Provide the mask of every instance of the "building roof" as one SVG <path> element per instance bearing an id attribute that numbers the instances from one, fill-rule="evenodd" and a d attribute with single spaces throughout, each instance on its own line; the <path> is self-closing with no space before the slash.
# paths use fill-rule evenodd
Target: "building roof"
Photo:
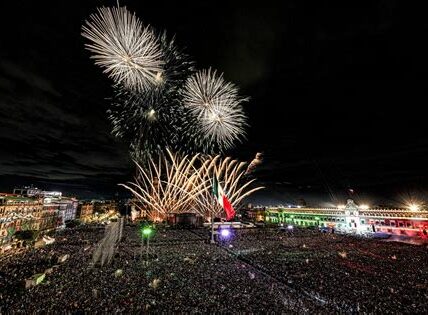
<path id="1" fill-rule="evenodd" d="M 0 196 L 0 199 L 4 200 L 8 203 L 9 202 L 19 202 L 30 203 L 39 202 L 39 200 L 37 199 L 27 197 L 23 197 L 14 195 L 9 195 L 3 196 L 4 195 Z"/>

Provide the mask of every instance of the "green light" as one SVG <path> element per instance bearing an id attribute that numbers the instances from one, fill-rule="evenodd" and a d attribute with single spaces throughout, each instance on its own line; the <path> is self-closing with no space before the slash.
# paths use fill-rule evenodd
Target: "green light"
<path id="1" fill-rule="evenodd" d="M 147 227 L 143 228 L 142 232 L 144 236 L 148 236 L 152 233 L 152 229 L 150 227 Z"/>

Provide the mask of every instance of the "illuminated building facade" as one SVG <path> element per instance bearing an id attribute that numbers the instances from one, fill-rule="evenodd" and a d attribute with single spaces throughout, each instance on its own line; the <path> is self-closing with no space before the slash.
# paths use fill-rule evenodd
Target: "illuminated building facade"
<path id="1" fill-rule="evenodd" d="M 76 217 L 78 202 L 76 198 L 62 197 L 62 192 L 56 191 L 47 191 L 31 186 L 25 186 L 23 187 L 14 189 L 14 194 L 22 197 L 42 199 L 43 201 L 43 206 L 46 210 L 48 212 L 56 211 L 58 219 L 56 223 L 58 227 L 65 227 L 65 222 L 67 221 L 74 220 Z"/>
<path id="2" fill-rule="evenodd" d="M 100 201 L 93 201 L 94 203 L 94 211 L 99 214 L 103 214 L 111 212 L 118 212 L 118 205 L 116 201 L 112 200 L 102 200 Z"/>
<path id="3" fill-rule="evenodd" d="M 10 247 L 15 244 L 14 234 L 19 231 L 30 230 L 47 232 L 56 228 L 58 221 L 58 208 L 55 206 L 46 206 L 41 198 L 31 198 L 19 196 L 11 194 L 0 194 L 0 251 L 3 251 L 6 247 Z"/>
<path id="4" fill-rule="evenodd" d="M 253 222 L 260 222 L 265 221 L 266 208 L 264 207 L 258 207 L 254 208 L 250 207 L 247 211 L 244 211 L 244 219 L 246 219 Z"/>
<path id="5" fill-rule="evenodd" d="M 268 207 L 263 211 L 264 215 L 264 221 L 267 223 L 283 223 L 306 227 L 312 226 L 330 228 L 339 232 L 359 234 L 371 234 L 375 232 L 379 232 L 425 238 L 428 236 L 428 210 L 422 210 L 414 211 L 407 209 L 384 209 L 360 207 L 351 200 L 348 200 L 347 205 L 339 208 L 294 208 Z"/>
<path id="6" fill-rule="evenodd" d="M 93 200 L 89 202 L 81 202 L 78 206 L 78 212 L 77 210 L 79 220 L 83 222 L 100 221 L 107 220 L 112 217 L 118 215 L 119 211 L 119 206 L 117 202 L 112 200 Z"/>
<path id="7" fill-rule="evenodd" d="M 62 198 L 60 204 L 66 204 L 65 211 L 64 221 L 68 221 L 75 220 L 76 218 L 77 209 L 78 205 L 78 200 L 74 198 Z"/>
<path id="8" fill-rule="evenodd" d="M 94 214 L 94 203 L 92 202 L 81 202 L 78 207 L 79 219 L 84 222 L 87 222 L 91 220 Z"/>
<path id="9" fill-rule="evenodd" d="M 75 220 L 76 218 L 77 209 L 78 205 L 78 200 L 74 198 L 61 197 L 59 198 L 44 198 L 44 202 L 46 205 L 50 205 L 55 206 L 58 208 L 58 215 L 60 219 L 59 222 L 58 227 L 65 227 L 65 223 L 68 221 Z"/>

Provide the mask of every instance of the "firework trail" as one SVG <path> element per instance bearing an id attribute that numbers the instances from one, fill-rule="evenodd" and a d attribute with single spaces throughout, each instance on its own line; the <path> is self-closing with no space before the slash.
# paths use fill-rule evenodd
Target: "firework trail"
<path id="1" fill-rule="evenodd" d="M 252 187 L 255 179 L 249 180 L 243 178 L 244 176 L 246 163 L 240 162 L 229 157 L 222 159 L 219 155 L 212 157 L 202 157 L 198 154 L 193 156 L 183 156 L 167 151 L 168 155 L 164 158 L 157 160 L 151 159 L 146 168 L 137 163 L 138 174 L 134 182 L 119 185 L 124 187 L 133 193 L 138 207 L 145 210 L 148 216 L 153 220 L 167 218 L 169 214 L 178 213 L 193 212 L 205 217 L 223 216 L 224 209 L 216 201 L 212 191 L 212 179 L 215 171 L 233 207 L 238 207 L 244 198 L 264 187 Z"/>
<path id="2" fill-rule="evenodd" d="M 202 164 L 198 171 L 198 173 L 201 179 L 205 184 L 203 191 L 199 196 L 197 200 L 197 205 L 199 210 L 203 216 L 212 218 L 217 217 L 224 217 L 224 209 L 215 200 L 215 198 L 212 192 L 212 183 L 207 179 L 212 179 L 215 173 L 219 181 L 233 208 L 239 208 L 242 201 L 245 198 L 259 190 L 264 189 L 264 187 L 252 185 L 255 181 L 255 179 L 248 180 L 244 178 L 245 172 L 245 167 L 247 163 L 239 161 L 230 157 L 223 158 L 219 155 L 201 158 Z"/>
<path id="3" fill-rule="evenodd" d="M 156 159 L 151 158 L 146 167 L 136 163 L 138 173 L 134 182 L 130 182 L 126 184 L 119 184 L 133 193 L 137 201 L 137 207 L 144 210 L 151 220 L 164 219 L 171 213 L 180 213 L 187 212 L 194 207 L 195 198 L 202 193 L 206 183 L 200 179 L 197 170 L 197 165 L 199 162 L 199 154 L 192 157 L 178 155 L 167 150 L 167 154 L 162 158 Z"/>
<path id="4" fill-rule="evenodd" d="M 253 172 L 256 168 L 258 166 L 263 162 L 263 153 L 259 152 L 257 152 L 255 157 L 248 166 L 246 171 L 245 174 L 247 175 Z"/>
<path id="5" fill-rule="evenodd" d="M 96 249 L 93 254 L 92 261 L 93 265 L 100 261 L 101 266 L 108 264 L 112 261 L 118 242 L 120 242 L 122 236 L 123 222 L 123 218 L 119 218 L 117 222 L 113 222 L 109 224 L 106 228 L 104 237 L 98 244 Z"/>

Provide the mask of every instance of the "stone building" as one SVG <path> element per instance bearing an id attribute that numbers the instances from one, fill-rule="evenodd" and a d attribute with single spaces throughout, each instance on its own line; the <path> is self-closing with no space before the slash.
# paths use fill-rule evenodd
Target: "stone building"
<path id="1" fill-rule="evenodd" d="M 14 245 L 16 240 L 14 236 L 16 232 L 28 230 L 37 231 L 44 233 L 54 229 L 57 227 L 58 219 L 58 208 L 55 206 L 44 206 L 43 199 L 37 198 L 33 198 L 23 197 L 11 194 L 0 194 L 0 243 L 1 251 Z"/>

